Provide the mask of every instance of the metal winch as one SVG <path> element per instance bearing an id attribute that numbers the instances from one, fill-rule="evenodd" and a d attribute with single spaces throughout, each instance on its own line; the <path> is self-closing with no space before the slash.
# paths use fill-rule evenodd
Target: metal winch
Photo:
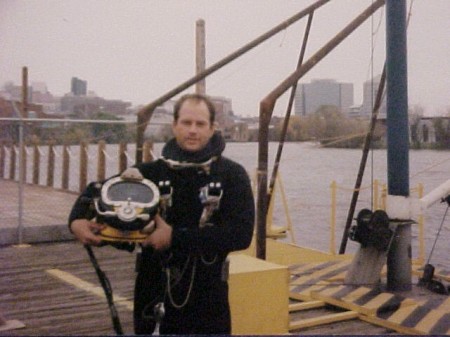
<path id="1" fill-rule="evenodd" d="M 366 247 L 371 246 L 380 251 L 387 251 L 393 238 L 394 231 L 389 227 L 390 221 L 386 212 L 382 210 L 377 210 L 373 212 L 368 209 L 362 209 L 358 214 L 356 220 L 356 225 L 351 228 L 349 236 L 351 240 L 355 241 L 360 243 L 362 247 Z"/>

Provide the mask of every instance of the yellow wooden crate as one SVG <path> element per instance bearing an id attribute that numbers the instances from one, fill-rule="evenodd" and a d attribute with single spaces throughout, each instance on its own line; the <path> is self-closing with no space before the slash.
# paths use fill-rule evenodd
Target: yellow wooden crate
<path id="1" fill-rule="evenodd" d="M 288 333 L 289 321 L 289 297 L 288 293 L 289 275 L 287 267 L 258 259 L 246 255 L 234 254 L 230 256 L 230 276 L 229 281 L 230 291 L 229 295 L 232 320 L 232 334 L 255 334 L 259 335 L 266 334 L 284 334 Z"/>

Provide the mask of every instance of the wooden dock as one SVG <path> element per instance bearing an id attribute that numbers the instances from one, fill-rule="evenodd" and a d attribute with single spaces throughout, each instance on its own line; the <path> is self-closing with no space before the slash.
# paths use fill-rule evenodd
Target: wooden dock
<path id="1" fill-rule="evenodd" d="M 0 336 L 51 335 L 114 335 L 108 307 L 98 280 L 85 249 L 77 242 L 59 243 L 0 247 L 0 314 L 7 320 L 17 320 L 25 324 L 23 328 L 4 331 L 0 331 Z M 110 280 L 116 298 L 116 304 L 125 333 L 132 334 L 132 298 L 134 282 L 134 254 L 117 250 L 111 247 L 103 247 L 94 250 L 101 266 Z"/>
<path id="2" fill-rule="evenodd" d="M 0 336 L 115 335 L 108 306 L 96 274 L 84 247 L 73 239 L 67 228 L 67 217 L 77 194 L 45 187 L 28 185 L 24 186 L 25 210 L 23 237 L 24 244 L 17 245 L 17 183 L 0 179 L 1 196 L 0 209 L 0 276 Z M 401 324 L 409 325 L 408 329 L 400 330 L 401 333 L 415 333 L 422 331 L 450 331 L 448 320 L 450 313 L 450 299 L 434 301 L 435 295 L 424 289 L 415 287 L 415 302 L 401 300 L 395 302 L 396 310 L 380 312 L 377 308 L 391 308 L 395 297 L 384 293 L 373 293 L 369 299 L 362 290 L 342 289 L 342 276 L 348 263 L 344 261 L 332 266 L 332 262 L 312 264 L 308 263 L 290 267 L 291 275 L 290 295 L 291 299 L 289 329 L 291 333 L 304 335 L 323 334 L 349 335 L 372 334 L 398 334 Z M 125 335 L 133 334 L 132 316 L 135 254 L 105 246 L 94 250 L 100 265 L 109 278 L 114 293 L 116 305 Z M 28 205 L 34 205 L 33 213 L 27 209 Z M 380 304 L 374 307 L 370 306 L 375 301 Z M 411 323 L 413 315 L 418 322 Z M 429 307 L 423 306 L 432 300 Z M 433 315 L 424 315 L 432 311 Z"/>
<path id="3" fill-rule="evenodd" d="M 70 335 L 115 335 L 112 324 L 107 303 L 85 248 L 78 241 L 4 246 L 0 248 L 0 317 L 7 321 L 21 322 L 22 327 L 2 331 L 0 323 L 0 336 L 30 336 L 45 335 L 49 336 Z M 354 335 L 367 334 L 398 334 L 399 315 L 406 319 L 411 328 L 402 333 L 414 333 L 426 316 L 417 317 L 417 324 L 411 325 L 410 318 L 411 314 L 423 311 L 441 313 L 432 317 L 436 324 L 430 325 L 430 330 L 433 326 L 442 330 L 442 324 L 449 328 L 448 320 L 450 301 L 440 296 L 439 305 L 435 304 L 433 310 L 422 307 L 423 303 L 439 296 L 421 288 L 416 290 L 420 298 L 417 306 L 412 302 L 396 296 L 373 292 L 369 298 L 367 291 L 344 289 L 335 275 L 333 285 L 316 279 L 316 275 L 325 275 L 326 262 L 313 269 L 309 263 L 300 272 L 291 270 L 290 332 L 294 334 L 309 335 L 318 334 Z M 135 273 L 134 268 L 135 254 L 105 246 L 93 249 L 100 265 L 109 278 L 113 291 L 116 305 L 125 335 L 133 334 L 132 311 Z M 303 296 L 305 288 L 299 289 L 299 285 L 311 287 L 310 296 Z M 398 297 L 400 301 L 394 301 Z"/>
<path id="4" fill-rule="evenodd" d="M 61 242 L 30 245 L 0 247 L 0 314 L 7 320 L 16 320 L 22 322 L 25 327 L 4 331 L 0 331 L 0 336 L 19 336 L 44 335 L 48 336 L 67 335 L 114 335 L 109 310 L 97 277 L 86 252 L 82 245 L 76 242 Z M 135 254 L 107 247 L 93 248 L 100 265 L 109 278 L 114 293 L 116 305 L 125 335 L 133 334 L 132 313 L 133 291 L 135 274 L 134 269 Z M 363 331 L 375 334 L 386 334 L 390 330 L 356 319 L 308 328 L 297 329 L 298 333 L 305 334 L 359 334 Z M 293 311 L 290 319 L 307 318 L 335 314 L 341 310 L 323 307 L 306 311 Z"/>
<path id="5" fill-rule="evenodd" d="M 0 179 L 0 246 L 21 243 L 26 243 L 47 242 L 68 240 L 73 237 L 69 232 L 67 226 L 67 221 L 70 210 L 77 197 L 77 193 L 72 192 L 39 185 L 24 184 L 22 192 L 23 199 L 22 208 L 22 225 L 20 229 L 19 222 L 19 186 L 17 182 L 12 180 Z"/>

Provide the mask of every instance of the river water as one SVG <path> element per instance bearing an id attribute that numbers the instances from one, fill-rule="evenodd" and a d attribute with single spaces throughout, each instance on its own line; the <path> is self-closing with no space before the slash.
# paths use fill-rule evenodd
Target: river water
<path id="1" fill-rule="evenodd" d="M 355 183 L 362 152 L 358 149 L 337 149 L 321 148 L 312 143 L 285 143 L 280 168 L 280 173 L 292 222 L 295 242 L 300 245 L 325 251 L 330 251 L 331 184 L 334 180 L 337 184 L 336 234 L 335 250 L 338 251 L 350 204 L 352 189 Z M 450 151 L 418 150 L 410 150 L 409 155 L 409 165 L 411 196 L 417 195 L 415 189 L 419 183 L 423 184 L 425 195 L 450 178 Z M 437 203 L 428 209 L 424 217 L 425 229 L 425 262 L 429 258 L 439 227 L 444 224 L 430 260 L 436 267 L 444 267 L 450 271 L 450 250 L 448 242 L 450 241 L 450 211 L 444 221 L 447 203 Z M 380 184 L 387 184 L 387 161 L 386 150 L 373 150 L 369 156 L 357 207 L 354 216 L 363 208 L 371 208 L 373 191 L 373 181 L 378 180 Z M 257 166 L 257 143 L 228 143 L 224 155 L 242 164 L 247 170 L 254 179 Z M 78 191 L 78 147 L 71 147 L 72 161 L 70 168 L 70 189 Z M 117 173 L 117 145 L 107 145 L 107 176 Z M 279 193 L 276 193 L 273 223 L 277 225 L 286 225 L 286 217 Z M 96 180 L 96 147 L 92 146 L 89 149 L 89 181 Z M 419 256 L 418 233 L 418 226 L 413 224 L 413 257 Z M 269 179 L 278 143 L 269 143 Z M 360 245 L 352 241 L 348 241 L 347 252 L 355 252 Z M 134 161 L 134 147 L 130 145 L 128 149 L 130 166 Z M 154 147 L 154 155 L 159 156 L 163 144 L 157 143 Z M 61 164 L 57 157 L 55 173 Z M 41 175 L 44 175 L 45 169 L 41 169 Z M 291 242 L 291 236 L 284 239 Z M 41 176 L 41 181 L 45 181 L 45 177 Z M 62 149 L 56 149 L 57 154 Z M 44 164 L 46 159 L 42 158 Z"/>
<path id="2" fill-rule="evenodd" d="M 337 149 L 321 148 L 311 143 L 286 143 L 283 148 L 283 152 L 280 168 L 281 179 L 288 202 L 289 213 L 292 221 L 295 240 L 297 244 L 317 249 L 329 251 L 330 229 L 331 181 L 337 181 L 336 250 L 338 251 L 346 221 L 352 193 L 360 163 L 362 151 L 358 149 Z M 450 178 L 450 151 L 410 150 L 409 156 L 410 188 L 415 189 L 420 182 L 424 188 L 424 195 Z M 372 198 L 372 181 L 376 179 L 381 184 L 387 184 L 387 150 L 374 150 L 369 156 L 362 185 L 366 188 L 361 191 L 355 214 L 363 208 L 371 208 Z M 257 143 L 228 143 L 224 155 L 242 164 L 253 178 L 256 174 L 257 162 Z M 424 218 L 425 228 L 425 259 L 427 260 L 447 208 L 447 203 L 438 203 L 429 208 Z M 430 261 L 433 264 L 450 270 L 450 211 L 444 220 L 444 226 L 438 239 Z M 279 192 L 276 196 L 273 224 L 286 225 L 286 218 Z M 269 180 L 278 143 L 271 143 L 269 147 Z M 413 256 L 418 256 L 418 226 L 413 224 Z M 347 252 L 354 252 L 360 246 L 356 242 L 348 241 Z M 158 143 L 155 147 L 155 153 L 159 153 L 161 147 Z M 410 195 L 417 195 L 414 189 Z"/>

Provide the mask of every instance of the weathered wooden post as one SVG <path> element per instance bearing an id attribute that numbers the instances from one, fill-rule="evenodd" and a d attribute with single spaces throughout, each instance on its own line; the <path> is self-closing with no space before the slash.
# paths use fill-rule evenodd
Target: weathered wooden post
<path id="1" fill-rule="evenodd" d="M 123 172 L 127 167 L 127 158 L 126 154 L 127 148 L 127 144 L 123 142 L 122 141 L 119 145 L 119 172 Z"/>
<path id="2" fill-rule="evenodd" d="M 154 159 L 152 154 L 153 144 L 151 141 L 148 140 L 144 142 L 143 147 L 143 162 L 147 162 L 155 160 Z"/>
<path id="3" fill-rule="evenodd" d="M 47 176 L 47 186 L 49 187 L 53 187 L 54 185 L 54 174 L 55 162 L 54 143 L 50 142 L 48 146 L 48 157 Z"/>
<path id="4" fill-rule="evenodd" d="M 86 141 L 82 141 L 80 145 L 80 160 L 79 171 L 80 169 L 79 176 L 79 191 L 82 192 L 87 185 L 87 178 L 88 158 L 88 145 Z"/>
<path id="5" fill-rule="evenodd" d="M 62 157 L 63 160 L 62 165 L 62 189 L 66 189 L 65 190 L 69 189 L 69 177 L 70 161 L 69 148 L 67 144 L 63 144 Z"/>
<path id="6" fill-rule="evenodd" d="M 34 142 L 33 147 L 33 176 L 32 180 L 33 184 L 37 185 L 39 184 L 40 174 L 40 155 L 39 146 L 37 142 Z"/>
<path id="7" fill-rule="evenodd" d="M 5 147 L 3 143 L 1 144 L 0 145 L 0 177 L 2 178 L 4 177 L 5 165 L 5 154 L 6 156 Z"/>
<path id="8" fill-rule="evenodd" d="M 27 158 L 26 147 L 24 143 L 22 142 L 23 143 L 19 144 L 19 153 L 20 159 L 19 159 L 21 164 L 20 166 L 20 170 L 19 174 L 20 176 L 19 181 L 23 183 L 26 183 L 26 179 L 27 173 L 26 175 L 27 169 Z"/>
<path id="9" fill-rule="evenodd" d="M 102 182 L 105 178 L 105 170 L 106 158 L 105 151 L 106 147 L 106 143 L 104 140 L 100 140 L 98 144 L 98 156 L 97 175 L 97 180 Z"/>
<path id="10" fill-rule="evenodd" d="M 15 179 L 16 161 L 16 155 L 14 142 L 12 145 L 11 143 L 10 158 L 10 163 L 9 178 L 10 180 L 14 180 Z"/>

